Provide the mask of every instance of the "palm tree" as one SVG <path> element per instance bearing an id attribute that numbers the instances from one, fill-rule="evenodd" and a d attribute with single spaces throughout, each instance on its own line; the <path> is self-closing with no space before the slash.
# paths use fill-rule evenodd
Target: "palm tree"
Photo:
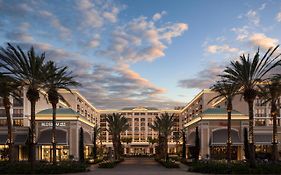
<path id="1" fill-rule="evenodd" d="M 259 86 L 260 90 L 261 88 L 261 92 L 260 94 L 261 98 L 265 99 L 265 101 L 264 103 L 270 102 L 271 106 L 271 115 L 273 122 L 273 126 L 272 145 L 272 160 L 276 163 L 279 159 L 278 147 L 277 130 L 277 116 L 279 112 L 279 109 L 278 100 L 281 95 L 281 76 L 279 75 L 280 76 L 275 76 L 271 78 L 268 82 L 263 85 Z"/>
<path id="2" fill-rule="evenodd" d="M 35 104 L 40 98 L 39 94 L 39 90 L 45 85 L 45 73 L 43 70 L 44 67 L 45 53 L 40 54 L 42 55 L 37 55 L 33 47 L 25 54 L 19 46 L 15 47 L 8 43 L 6 48 L 1 47 L 0 52 L 0 64 L 4 69 L 8 73 L 12 75 L 15 79 L 21 82 L 23 86 L 27 87 L 26 95 L 31 104 L 31 109 L 30 132 L 31 130 L 30 139 L 30 146 L 29 159 L 31 163 L 33 169 L 34 169 L 35 159 Z"/>
<path id="3" fill-rule="evenodd" d="M 126 143 L 126 148 L 127 146 L 126 150 L 128 147 L 129 143 L 131 143 L 133 139 L 131 138 L 133 137 L 122 137 L 121 140 L 123 143 Z M 128 155 L 128 152 L 127 153 Z"/>
<path id="4" fill-rule="evenodd" d="M 180 141 L 182 137 L 181 133 L 179 132 L 173 132 L 173 138 L 172 138 L 175 143 L 176 141 L 176 155 L 178 152 L 178 146 Z"/>
<path id="5" fill-rule="evenodd" d="M 156 118 L 152 124 L 148 126 L 152 129 L 157 132 L 158 132 L 158 144 L 156 148 L 156 156 L 160 159 L 164 158 L 165 155 L 164 150 L 165 149 L 161 149 L 164 145 L 163 140 L 164 142 L 162 131 L 162 121 L 161 117 L 157 116 L 156 117 Z"/>
<path id="6" fill-rule="evenodd" d="M 12 130 L 13 130 L 13 122 L 11 117 L 10 112 L 11 103 L 9 97 L 11 96 L 16 98 L 20 98 L 20 92 L 19 88 L 20 86 L 20 82 L 17 81 L 13 78 L 4 74 L 0 73 L 0 97 L 1 97 L 3 101 L 3 105 L 5 109 L 7 119 L 8 135 L 9 156 L 9 161 L 12 162 L 13 162 L 15 158 L 14 155 L 14 134 Z"/>
<path id="7" fill-rule="evenodd" d="M 57 67 L 55 63 L 53 61 L 49 61 L 45 64 L 44 68 L 45 76 L 45 82 L 46 84 L 44 88 L 47 92 L 47 97 L 49 102 L 51 103 L 53 112 L 52 117 L 52 136 L 53 156 L 53 161 L 52 159 L 53 164 L 56 164 L 57 157 L 56 154 L 56 111 L 59 100 L 66 101 L 63 97 L 58 91 L 60 89 L 64 89 L 70 92 L 71 92 L 70 87 L 77 86 L 80 84 L 74 80 L 74 76 L 72 76 L 72 72 L 68 72 L 68 67 Z"/>
<path id="8" fill-rule="evenodd" d="M 259 49 L 256 53 L 253 59 L 250 59 L 249 53 L 248 56 L 242 55 L 239 60 L 235 61 L 231 61 L 231 63 L 223 72 L 224 74 L 220 77 L 226 78 L 228 82 L 236 83 L 240 86 L 243 96 L 244 100 L 248 103 L 249 113 L 249 151 L 250 163 L 251 167 L 255 167 L 255 154 L 254 139 L 253 126 L 254 122 L 253 105 L 255 99 L 258 93 L 257 85 L 264 81 L 265 76 L 268 75 L 271 70 L 277 66 L 280 65 L 281 61 L 279 58 L 280 54 L 273 56 L 274 53 L 279 46 L 276 46 L 274 49 L 270 48 L 264 55 L 263 57 L 260 57 Z"/>
<path id="9" fill-rule="evenodd" d="M 122 132 L 126 131 L 129 127 L 128 120 L 122 115 L 118 113 L 114 113 L 109 115 L 108 116 L 107 114 L 105 119 L 108 124 L 108 126 L 107 131 L 112 135 L 112 139 L 114 150 L 114 158 L 115 160 L 119 160 L 120 158 L 121 142 L 120 137 L 121 132 Z"/>
<path id="10" fill-rule="evenodd" d="M 225 98 L 226 102 L 227 110 L 227 117 L 228 115 L 227 124 L 227 162 L 230 163 L 231 159 L 231 119 L 231 115 L 233 106 L 232 105 L 232 101 L 235 95 L 238 93 L 239 87 L 237 84 L 230 83 L 224 80 L 219 80 L 221 81 L 217 81 L 213 86 L 212 84 L 211 90 L 218 93 L 218 95 L 213 98 L 208 102 L 210 102 L 216 99 L 218 99 Z"/>
<path id="11" fill-rule="evenodd" d="M 185 161 L 186 159 L 186 128 L 182 128 L 184 129 L 181 129 L 182 141 L 183 142 L 182 145 L 182 161 Z"/>
<path id="12" fill-rule="evenodd" d="M 96 159 L 97 157 L 97 137 L 100 135 L 101 129 L 100 127 L 96 125 L 93 129 L 93 145 L 94 143 L 93 150 L 93 158 Z"/>
<path id="13" fill-rule="evenodd" d="M 174 114 L 170 115 L 167 113 L 163 113 L 165 114 L 161 114 L 161 117 L 157 116 L 155 121 L 154 122 L 150 127 L 154 130 L 159 132 L 159 143 L 161 143 L 160 139 L 161 140 L 163 140 L 164 156 L 167 162 L 169 158 L 168 155 L 168 138 L 172 132 L 173 131 L 173 127 L 175 124 L 175 119 Z"/>
<path id="14" fill-rule="evenodd" d="M 158 139 L 156 138 L 148 137 L 147 140 L 149 144 L 151 144 L 152 149 L 153 147 L 153 145 L 158 142 Z M 153 150 L 152 153 L 153 155 Z"/>

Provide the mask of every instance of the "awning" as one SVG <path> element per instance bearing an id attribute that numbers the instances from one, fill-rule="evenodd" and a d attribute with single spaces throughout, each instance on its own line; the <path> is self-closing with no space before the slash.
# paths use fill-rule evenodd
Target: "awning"
<path id="1" fill-rule="evenodd" d="M 37 143 L 37 144 L 42 145 L 48 145 L 52 144 L 52 129 L 47 129 L 49 130 L 46 130 L 40 133 Z M 56 143 L 59 145 L 68 145 L 67 140 L 67 133 L 65 131 L 57 129 L 56 132 Z"/>
<path id="2" fill-rule="evenodd" d="M 271 145 L 272 143 L 272 133 L 254 133 L 254 138 L 255 144 L 260 145 Z"/>
<path id="3" fill-rule="evenodd" d="M 219 129 L 221 130 L 217 130 L 212 132 L 212 136 L 210 141 L 210 145 L 213 146 L 223 146 L 221 145 L 225 146 L 227 142 L 227 129 Z M 232 145 L 242 145 L 242 143 L 239 136 L 238 132 L 234 130 L 231 130 L 231 137 Z"/>
<path id="4" fill-rule="evenodd" d="M 91 137 L 89 133 L 85 132 L 84 133 L 84 145 L 93 145 Z"/>
<path id="5" fill-rule="evenodd" d="M 14 140 L 14 144 L 17 145 L 25 145 L 28 138 L 28 134 L 16 134 Z"/>
<path id="6" fill-rule="evenodd" d="M 3 145 L 7 143 L 7 141 L 8 135 L 6 134 L 1 134 L 0 137 L 0 144 Z"/>
<path id="7" fill-rule="evenodd" d="M 195 132 L 191 132 L 187 137 L 187 142 L 185 143 L 189 146 L 195 146 Z"/>

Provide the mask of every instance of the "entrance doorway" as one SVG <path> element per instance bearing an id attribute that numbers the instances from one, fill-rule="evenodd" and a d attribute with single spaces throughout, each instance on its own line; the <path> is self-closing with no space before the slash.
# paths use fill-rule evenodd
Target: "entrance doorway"
<path id="1" fill-rule="evenodd" d="M 210 149 L 210 155 L 211 159 L 221 160 L 222 159 L 226 159 L 227 151 L 227 147 L 225 146 L 211 146 Z M 233 160 L 237 160 L 238 146 L 232 146 L 231 149 L 231 159 Z"/>
<path id="2" fill-rule="evenodd" d="M 47 145 L 45 146 L 41 146 L 40 148 L 41 156 L 41 160 L 50 161 L 52 160 L 53 153 L 53 149 L 52 146 Z M 67 146 L 57 146 L 56 153 L 57 157 L 57 161 L 59 161 L 68 160 L 69 156 L 69 147 Z"/>

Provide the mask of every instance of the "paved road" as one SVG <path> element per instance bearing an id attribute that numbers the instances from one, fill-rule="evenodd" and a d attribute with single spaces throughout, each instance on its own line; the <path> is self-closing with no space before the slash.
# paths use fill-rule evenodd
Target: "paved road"
<path id="1" fill-rule="evenodd" d="M 126 160 L 115 167 L 116 168 L 110 169 L 102 169 L 97 167 L 96 165 L 92 167 L 90 172 L 82 173 L 78 173 L 74 175 L 80 174 L 83 175 L 91 175 L 89 174 L 98 175 L 190 175 L 194 174 L 192 173 L 187 172 L 187 168 L 185 165 L 181 165 L 181 168 L 175 169 L 168 169 L 159 164 L 152 159 L 144 158 L 127 158 L 129 159 L 124 159 Z"/>

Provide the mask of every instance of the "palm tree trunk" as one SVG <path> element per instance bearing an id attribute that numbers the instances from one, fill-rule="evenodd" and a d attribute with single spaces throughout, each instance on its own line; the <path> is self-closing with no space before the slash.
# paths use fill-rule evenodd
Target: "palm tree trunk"
<path id="1" fill-rule="evenodd" d="M 182 137 L 183 141 L 182 150 L 182 160 L 185 161 L 186 159 L 186 136 L 184 131 L 182 131 Z"/>
<path id="2" fill-rule="evenodd" d="M 12 120 L 10 113 L 10 104 L 9 97 L 4 97 L 3 100 L 3 102 L 5 109 L 7 120 L 8 134 L 8 138 L 9 154 L 9 161 L 12 162 L 14 161 L 14 146 L 12 126 L 13 125 Z"/>
<path id="3" fill-rule="evenodd" d="M 227 110 L 228 119 L 226 120 L 228 120 L 227 123 L 227 161 L 229 165 L 231 161 L 231 146 L 232 142 L 231 135 L 231 123 L 232 107 L 232 99 L 228 99 Z"/>
<path id="4" fill-rule="evenodd" d="M 96 159 L 97 157 L 97 146 L 96 141 L 97 135 L 96 131 L 94 131 L 93 142 L 94 146 L 93 147 L 93 158 Z"/>
<path id="5" fill-rule="evenodd" d="M 52 117 L 52 139 L 53 155 L 53 161 L 52 159 L 53 165 L 56 165 L 57 161 L 55 160 L 57 160 L 56 151 L 56 110 L 57 106 L 56 103 L 52 103 L 53 112 Z"/>
<path id="6" fill-rule="evenodd" d="M 273 120 L 273 128 L 272 149 L 272 160 L 275 162 L 277 162 L 279 159 L 278 147 L 277 130 L 277 111 L 278 113 L 276 104 L 273 100 L 271 103 L 271 116 Z"/>
<path id="7" fill-rule="evenodd" d="M 250 166 L 252 167 L 256 167 L 255 158 L 255 152 L 254 137 L 254 133 L 253 129 L 254 123 L 253 104 L 253 100 L 249 100 L 248 102 L 249 114 L 249 150 Z"/>
<path id="8" fill-rule="evenodd" d="M 30 152 L 29 154 L 32 170 L 33 171 L 35 167 L 35 108 L 36 100 L 32 100 L 30 101 L 31 105 L 31 118 L 30 125 L 31 123 L 30 127 L 31 131 L 30 146 Z"/>

